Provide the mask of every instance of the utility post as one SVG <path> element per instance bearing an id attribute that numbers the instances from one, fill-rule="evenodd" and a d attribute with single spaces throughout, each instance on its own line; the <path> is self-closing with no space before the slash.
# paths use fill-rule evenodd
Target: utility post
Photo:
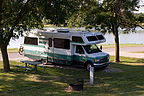
<path id="1" fill-rule="evenodd" d="M 90 68 L 90 84 L 93 85 L 94 83 L 94 66 L 91 65 Z"/>

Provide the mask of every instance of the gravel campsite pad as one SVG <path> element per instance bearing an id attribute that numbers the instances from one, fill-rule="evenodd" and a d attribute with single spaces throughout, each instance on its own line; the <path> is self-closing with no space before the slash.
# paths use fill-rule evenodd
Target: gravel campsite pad
<path id="1" fill-rule="evenodd" d="M 122 70 L 118 68 L 107 67 L 107 69 L 106 67 L 103 71 L 102 69 L 102 72 L 110 73 L 117 72 L 122 72 Z"/>

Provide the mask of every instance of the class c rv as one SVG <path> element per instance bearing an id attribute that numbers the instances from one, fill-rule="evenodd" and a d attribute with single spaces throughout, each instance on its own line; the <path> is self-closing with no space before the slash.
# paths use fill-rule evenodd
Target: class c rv
<path id="1" fill-rule="evenodd" d="M 98 48 L 97 44 L 101 43 L 106 41 L 106 40 L 103 34 L 99 32 L 80 31 L 70 31 L 67 29 L 60 29 L 50 30 L 46 29 L 44 30 L 38 30 L 34 32 L 30 32 L 28 36 L 25 36 L 23 47 L 24 49 L 24 56 L 36 60 L 45 60 L 48 62 L 52 62 L 56 64 L 75 65 L 79 65 L 83 66 L 88 69 L 91 66 L 95 66 L 93 67 L 100 68 L 105 67 L 109 65 L 109 54 L 102 52 L 102 50 Z"/>

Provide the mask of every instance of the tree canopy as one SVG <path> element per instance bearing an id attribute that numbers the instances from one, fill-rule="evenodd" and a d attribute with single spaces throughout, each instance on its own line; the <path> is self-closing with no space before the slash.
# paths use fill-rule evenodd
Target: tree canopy
<path id="1" fill-rule="evenodd" d="M 68 18 L 69 14 L 73 11 L 73 5 L 74 1 L 72 0 L 0 0 L 0 47 L 2 54 L 4 66 L 4 71 L 6 72 L 10 71 L 9 60 L 8 61 L 7 49 L 7 45 L 8 45 L 11 38 L 17 38 L 20 36 L 22 36 L 22 33 L 27 30 L 34 28 L 42 28 L 43 26 L 43 21 L 44 19 L 48 20 L 50 24 L 57 24 L 55 25 L 63 24 L 65 23 L 65 19 Z"/>
<path id="2" fill-rule="evenodd" d="M 75 12 L 69 20 L 68 24 L 71 26 L 82 27 L 91 28 L 95 28 L 95 29 L 105 33 L 106 32 L 112 32 L 115 38 L 115 61 L 118 62 L 119 62 L 119 28 L 121 28 L 125 30 L 126 31 L 130 31 L 130 30 L 134 31 L 137 26 L 140 26 L 140 18 L 135 16 L 135 14 L 134 12 L 138 6 L 139 0 L 103 0 L 103 2 L 99 2 L 98 0 L 84 0 L 79 6 L 79 10 Z"/>
<path id="3" fill-rule="evenodd" d="M 98 2 L 98 0 L 83 0 L 83 1 L 79 6 L 79 10 L 75 12 L 69 20 L 68 22 L 69 26 L 84 27 L 89 28 L 93 28 L 98 29 L 102 31 L 109 31 L 111 32 L 112 27 L 112 23 L 116 21 L 117 21 L 119 27 L 123 28 L 127 28 L 129 29 L 134 28 L 138 26 L 139 26 L 139 22 L 138 18 L 140 19 L 134 12 L 138 6 L 139 0 L 105 0 L 101 3 Z M 117 20 L 114 20 L 114 18 L 115 16 Z"/>

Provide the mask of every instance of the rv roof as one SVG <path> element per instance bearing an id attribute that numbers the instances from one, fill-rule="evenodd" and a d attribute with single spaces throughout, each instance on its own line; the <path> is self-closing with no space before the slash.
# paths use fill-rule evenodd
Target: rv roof
<path id="1" fill-rule="evenodd" d="M 66 28 L 45 28 L 42 30 L 39 31 L 50 32 L 68 32 L 70 31 Z"/>
<path id="2" fill-rule="evenodd" d="M 100 34 L 99 35 L 103 34 L 99 32 L 95 32 L 83 31 L 70 31 L 67 29 L 58 29 L 56 30 L 40 30 L 39 29 L 38 34 L 41 33 L 46 34 L 44 35 L 49 34 L 60 34 L 67 35 L 65 34 L 69 35 L 67 34 L 72 35 L 91 35 L 94 34 L 92 35 L 98 34 L 96 35 Z"/>

